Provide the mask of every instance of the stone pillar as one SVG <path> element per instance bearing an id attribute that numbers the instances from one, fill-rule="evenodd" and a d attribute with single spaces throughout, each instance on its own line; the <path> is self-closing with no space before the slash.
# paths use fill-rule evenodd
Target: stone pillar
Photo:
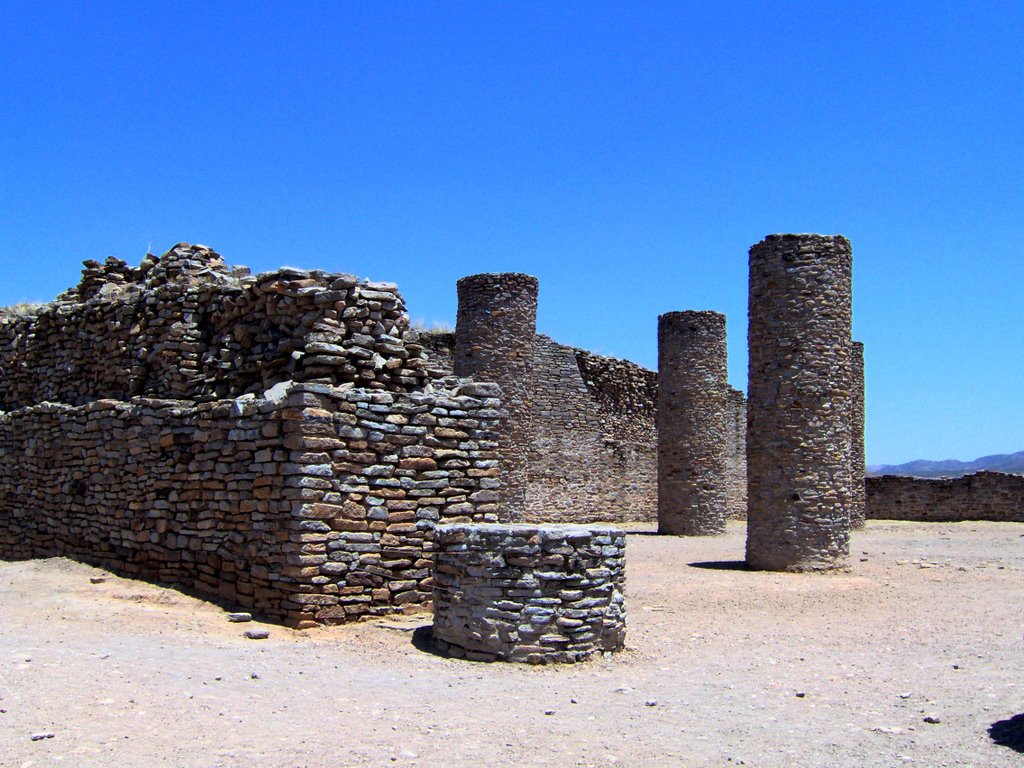
<path id="1" fill-rule="evenodd" d="M 725 315 L 714 312 L 670 312 L 660 316 L 658 327 L 659 359 L 656 421 L 658 437 L 658 533 L 680 535 L 707 535 L 724 533 L 727 514 L 728 385 L 727 381 Z"/>
<path id="2" fill-rule="evenodd" d="M 528 476 L 528 453 L 532 432 L 531 369 L 536 326 L 538 282 L 536 277 L 517 273 L 489 273 L 464 277 L 458 281 L 458 308 L 454 360 L 455 375 L 498 383 L 502 390 L 502 402 L 509 416 L 500 436 L 501 508 L 499 519 L 504 522 L 520 521 L 525 511 Z"/>
<path id="3" fill-rule="evenodd" d="M 848 553 L 851 503 L 853 499 L 850 465 L 850 446 L 852 250 L 849 241 L 841 236 L 801 235 L 770 235 L 749 250 L 749 354 L 747 452 L 748 474 L 748 525 L 746 558 L 749 568 L 797 571 L 833 568 L 843 565 Z"/>
<path id="4" fill-rule="evenodd" d="M 851 379 L 852 383 L 851 414 L 851 486 L 854 493 L 850 513 L 850 523 L 852 528 L 860 528 L 864 526 L 866 514 L 865 457 L 864 435 L 865 417 L 864 343 L 853 341 L 851 353 Z"/>
<path id="5" fill-rule="evenodd" d="M 731 519 L 745 519 L 747 510 L 746 473 L 746 398 L 743 392 L 730 387 L 728 395 L 728 415 L 729 423 L 727 435 L 727 516 Z"/>

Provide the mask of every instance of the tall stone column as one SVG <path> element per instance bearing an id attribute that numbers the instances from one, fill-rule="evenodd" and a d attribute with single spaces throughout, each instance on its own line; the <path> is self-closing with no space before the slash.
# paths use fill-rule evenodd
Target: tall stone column
<path id="1" fill-rule="evenodd" d="M 852 341 L 851 362 L 852 397 L 851 402 L 851 484 L 853 495 L 850 513 L 850 523 L 852 528 L 860 528 L 864 526 L 866 514 L 865 457 L 864 433 L 865 427 L 865 389 L 864 366 L 864 346 L 862 342 Z"/>
<path id="2" fill-rule="evenodd" d="M 749 250 L 748 486 L 747 565 L 758 569 L 800 571 L 840 567 L 848 555 L 851 504 L 853 500 L 850 460 L 852 253 L 849 241 L 842 236 L 770 235 Z"/>
<path id="3" fill-rule="evenodd" d="M 464 277 L 457 282 L 458 304 L 454 364 L 455 375 L 494 382 L 501 386 L 503 404 L 509 415 L 504 431 L 500 438 L 501 519 L 504 523 L 520 521 L 525 511 L 528 476 L 528 451 L 532 434 L 531 368 L 536 327 L 538 281 L 536 277 L 518 273 L 488 273 Z"/>
<path id="4" fill-rule="evenodd" d="M 681 535 L 708 535 L 724 533 L 727 514 L 727 460 L 729 422 L 725 316 L 715 312 L 669 312 L 659 317 L 658 332 L 659 363 L 656 419 L 658 439 L 658 533 Z"/>

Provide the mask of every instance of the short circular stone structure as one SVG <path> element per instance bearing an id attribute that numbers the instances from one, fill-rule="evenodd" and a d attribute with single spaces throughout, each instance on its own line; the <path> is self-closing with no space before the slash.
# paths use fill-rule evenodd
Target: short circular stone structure
<path id="1" fill-rule="evenodd" d="M 623 591 L 625 572 L 625 533 L 611 526 L 492 524 L 448 524 L 435 528 L 436 552 L 432 641 L 435 648 L 448 656 L 480 661 L 508 661 L 540 664 L 580 662 L 597 653 L 618 651 L 625 645 L 626 615 Z"/>

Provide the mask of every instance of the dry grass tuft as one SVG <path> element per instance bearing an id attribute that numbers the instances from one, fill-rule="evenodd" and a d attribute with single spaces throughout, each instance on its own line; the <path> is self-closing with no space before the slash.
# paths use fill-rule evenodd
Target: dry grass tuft
<path id="1" fill-rule="evenodd" d="M 0 307 L 0 319 L 11 319 L 23 316 L 29 316 L 37 314 L 47 305 L 44 303 L 23 302 L 4 307 Z"/>

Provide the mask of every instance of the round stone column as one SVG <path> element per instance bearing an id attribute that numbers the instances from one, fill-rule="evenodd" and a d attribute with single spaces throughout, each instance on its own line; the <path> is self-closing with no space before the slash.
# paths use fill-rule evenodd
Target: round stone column
<path id="1" fill-rule="evenodd" d="M 852 383 L 851 414 L 851 484 L 853 495 L 850 511 L 850 523 L 852 528 L 860 528 L 864 526 L 866 514 L 865 457 L 864 435 L 865 417 L 864 346 L 862 342 L 853 341 L 851 353 L 851 379 Z"/>
<path id="2" fill-rule="evenodd" d="M 519 521 L 525 512 L 528 477 L 528 455 L 532 431 L 531 371 L 536 325 L 538 282 L 536 277 L 518 273 L 488 273 L 464 277 L 457 282 L 458 306 L 454 360 L 454 371 L 457 376 L 495 382 L 501 386 L 503 405 L 509 415 L 499 440 L 501 492 L 501 520 L 507 522 Z"/>
<path id="3" fill-rule="evenodd" d="M 716 312 L 685 311 L 667 313 L 659 317 L 658 330 L 659 367 L 656 418 L 658 441 L 658 533 L 678 535 L 710 535 L 724 533 L 727 515 L 727 457 L 729 434 L 725 316 Z"/>
<path id="4" fill-rule="evenodd" d="M 752 247 L 749 254 L 748 477 L 748 525 L 746 558 L 749 568 L 798 571 L 833 568 L 842 565 L 848 553 L 852 489 L 850 451 L 852 250 L 849 241 L 842 236 L 800 235 L 771 235 Z"/>

